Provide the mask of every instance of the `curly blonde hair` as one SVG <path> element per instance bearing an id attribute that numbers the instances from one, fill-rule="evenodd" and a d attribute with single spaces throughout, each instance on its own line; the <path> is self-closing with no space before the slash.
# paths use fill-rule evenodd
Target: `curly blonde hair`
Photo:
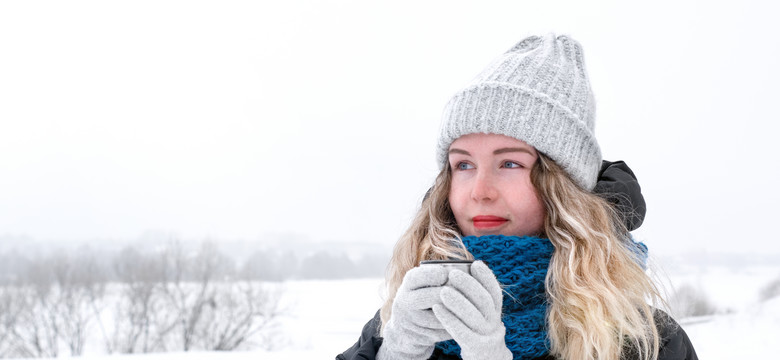
<path id="1" fill-rule="evenodd" d="M 531 180 L 545 207 L 544 236 L 550 239 L 555 248 L 545 282 L 548 301 L 547 326 L 552 355 L 564 359 L 585 359 L 618 360 L 624 352 L 629 351 L 643 360 L 658 359 L 659 335 L 653 315 L 653 305 L 661 302 L 660 291 L 640 265 L 626 238 L 628 232 L 610 203 L 598 196 L 579 187 L 558 164 L 541 153 L 531 172 Z M 447 163 L 437 177 L 429 196 L 424 200 L 411 225 L 395 246 L 386 274 L 387 298 L 381 309 L 382 329 L 390 318 L 393 300 L 406 272 L 418 265 L 420 261 L 432 259 L 473 259 L 460 240 L 460 233 L 448 200 L 452 170 Z"/>

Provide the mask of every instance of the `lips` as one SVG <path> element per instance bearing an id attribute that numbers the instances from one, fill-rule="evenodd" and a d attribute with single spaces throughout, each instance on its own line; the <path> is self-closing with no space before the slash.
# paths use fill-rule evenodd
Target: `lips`
<path id="1" fill-rule="evenodd" d="M 508 221 L 508 219 L 502 217 L 487 215 L 480 215 L 472 218 L 472 221 L 475 228 L 480 229 L 488 229 L 498 227 L 502 225 Z"/>

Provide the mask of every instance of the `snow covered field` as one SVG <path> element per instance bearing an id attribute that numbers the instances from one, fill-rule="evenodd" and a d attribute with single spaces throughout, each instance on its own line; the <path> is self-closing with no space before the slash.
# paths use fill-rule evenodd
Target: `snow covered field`
<path id="1" fill-rule="evenodd" d="M 109 358 L 141 358 L 145 360 L 172 359 L 329 359 L 350 346 L 357 338 L 365 322 L 371 318 L 381 303 L 380 293 L 381 279 L 364 279 L 358 280 L 310 281 L 292 281 L 284 284 L 285 292 L 284 302 L 290 311 L 288 315 L 281 319 L 281 326 L 275 349 L 224 353 L 200 352 L 113 356 Z M 688 269 L 668 276 L 675 287 L 686 283 L 704 292 L 718 311 L 715 315 L 683 319 L 679 319 L 694 344 L 701 359 L 726 359 L 747 358 L 780 359 L 780 355 L 775 352 L 776 340 L 780 334 L 780 296 L 761 302 L 758 293 L 769 282 L 780 277 L 780 266 L 749 267 L 738 269 L 723 267 Z M 100 359 L 109 357 L 98 354 L 87 354 L 84 359 Z"/>
<path id="2" fill-rule="evenodd" d="M 683 274 L 670 275 L 674 285 L 690 284 L 701 289 L 718 310 L 716 315 L 695 318 L 679 319 L 694 345 L 700 359 L 780 359 L 780 354 L 776 352 L 777 342 L 780 337 L 780 295 L 765 301 L 760 300 L 759 292 L 770 282 L 780 280 L 780 266 L 760 266 L 738 269 L 727 267 L 717 267 L 693 270 Z"/>
<path id="3" fill-rule="evenodd" d="M 717 314 L 709 316 L 679 319 L 694 345 L 701 359 L 730 359 L 747 358 L 780 359 L 780 355 L 775 350 L 777 340 L 780 336 L 780 296 L 763 302 L 759 298 L 759 291 L 773 280 L 780 278 L 780 265 L 774 266 L 748 267 L 739 269 L 724 267 L 679 269 L 677 273 L 669 274 L 669 281 L 675 286 L 687 284 L 702 291 L 716 308 Z M 381 303 L 378 293 L 381 279 L 320 282 L 290 283 L 289 290 L 302 296 L 298 301 L 300 316 L 288 322 L 289 329 L 294 331 L 295 345 L 306 352 L 282 351 L 263 354 L 262 359 L 278 359 L 331 358 L 355 342 L 364 323 L 372 316 Z M 344 303 L 347 298 L 354 298 L 356 302 Z"/>

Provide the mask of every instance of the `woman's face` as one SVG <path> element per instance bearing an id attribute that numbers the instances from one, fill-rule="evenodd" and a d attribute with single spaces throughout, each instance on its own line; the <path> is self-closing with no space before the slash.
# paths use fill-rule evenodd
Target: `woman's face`
<path id="1" fill-rule="evenodd" d="M 449 150 L 449 160 L 452 170 L 452 180 L 449 195 L 449 201 L 458 226 L 464 236 L 501 235 L 523 236 L 541 234 L 543 229 L 545 213 L 544 207 L 530 179 L 531 170 L 539 156 L 535 149 L 524 142 L 507 136 L 494 134 L 469 134 L 459 138 L 452 143 Z"/>

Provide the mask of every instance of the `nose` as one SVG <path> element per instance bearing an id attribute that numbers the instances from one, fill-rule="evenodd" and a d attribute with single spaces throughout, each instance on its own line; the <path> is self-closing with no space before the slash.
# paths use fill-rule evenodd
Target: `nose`
<path id="1" fill-rule="evenodd" d="M 480 169 L 474 179 L 471 196 L 473 200 L 478 202 L 485 201 L 492 201 L 496 199 L 498 195 L 498 192 L 496 187 L 494 175 L 489 171 Z"/>

